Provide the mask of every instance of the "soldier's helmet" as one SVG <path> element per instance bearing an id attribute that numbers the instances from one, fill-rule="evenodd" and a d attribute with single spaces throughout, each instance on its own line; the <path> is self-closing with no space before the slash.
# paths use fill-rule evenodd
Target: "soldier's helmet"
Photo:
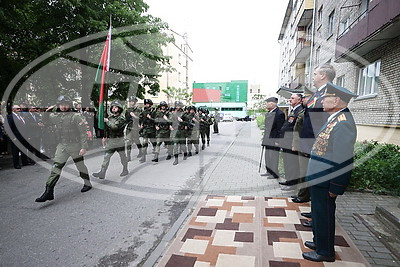
<path id="1" fill-rule="evenodd" d="M 163 106 L 168 107 L 168 105 L 166 101 L 161 101 L 159 105 L 160 105 L 161 108 Z"/>
<path id="2" fill-rule="evenodd" d="M 179 107 L 182 108 L 183 107 L 183 103 L 179 101 L 175 101 L 174 106 L 175 108 Z"/>
<path id="3" fill-rule="evenodd" d="M 204 113 L 204 110 L 201 106 L 200 108 L 199 106 L 198 111 Z"/>
<path id="4" fill-rule="evenodd" d="M 191 111 L 189 110 L 194 110 L 196 113 L 196 107 L 194 105 L 190 105 L 192 106 L 189 106 L 188 110 Z"/>
<path id="5" fill-rule="evenodd" d="M 153 105 L 153 103 L 151 99 L 144 99 L 144 103 L 145 105 L 148 104 Z"/>
<path id="6" fill-rule="evenodd" d="M 123 105 L 119 102 L 117 101 L 113 101 L 110 106 L 110 111 L 112 111 L 112 108 L 115 106 L 119 108 L 119 113 L 121 113 L 123 109 Z"/>
<path id="7" fill-rule="evenodd" d="M 71 108 L 73 103 L 73 102 L 71 98 L 67 96 L 63 95 L 62 95 L 58 97 L 57 101 L 57 105 L 64 104 L 68 104 Z"/>

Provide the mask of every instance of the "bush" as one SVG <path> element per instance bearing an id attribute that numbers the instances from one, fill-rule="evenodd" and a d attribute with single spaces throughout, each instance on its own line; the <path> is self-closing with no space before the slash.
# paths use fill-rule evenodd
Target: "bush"
<path id="1" fill-rule="evenodd" d="M 372 191 L 378 193 L 383 193 L 396 195 L 400 195 L 400 147 L 392 144 L 380 144 L 375 141 L 364 141 L 355 143 L 355 167 L 353 171 L 350 183 L 350 188 Z"/>
<path id="2" fill-rule="evenodd" d="M 260 115 L 262 116 L 258 116 L 256 119 L 257 125 L 261 130 L 265 130 L 264 129 L 265 124 L 264 126 L 265 117 L 264 115 Z"/>

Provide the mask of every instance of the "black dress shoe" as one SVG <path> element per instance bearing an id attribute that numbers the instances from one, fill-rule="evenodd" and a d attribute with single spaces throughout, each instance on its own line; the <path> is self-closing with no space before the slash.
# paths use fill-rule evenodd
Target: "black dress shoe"
<path id="1" fill-rule="evenodd" d="M 305 227 L 312 227 L 312 221 L 307 221 L 301 224 L 304 226 Z"/>
<path id="2" fill-rule="evenodd" d="M 19 165 L 15 165 L 14 168 L 17 169 L 21 169 L 21 166 Z"/>
<path id="3" fill-rule="evenodd" d="M 286 182 L 279 182 L 280 185 L 284 185 L 289 186 L 291 185 L 289 181 L 284 181 Z"/>
<path id="4" fill-rule="evenodd" d="M 303 200 L 303 199 L 296 197 L 298 198 L 294 198 L 291 200 L 295 203 L 302 203 L 309 202 L 307 200 Z"/>
<path id="5" fill-rule="evenodd" d="M 304 217 L 308 218 L 312 218 L 311 213 L 312 212 L 303 212 L 300 214 Z"/>
<path id="6" fill-rule="evenodd" d="M 92 189 L 92 186 L 86 185 L 84 185 L 81 190 L 81 192 L 86 192 Z"/>
<path id="7" fill-rule="evenodd" d="M 309 252 L 305 252 L 302 254 L 304 259 L 310 260 L 311 261 L 320 262 L 325 261 L 330 262 L 334 262 L 335 260 L 335 256 L 332 256 L 330 257 L 317 254 L 316 251 L 313 251 Z"/>
<path id="8" fill-rule="evenodd" d="M 305 247 L 306 247 L 313 250 L 316 250 L 316 246 L 314 242 L 310 241 L 307 241 L 304 243 Z"/>

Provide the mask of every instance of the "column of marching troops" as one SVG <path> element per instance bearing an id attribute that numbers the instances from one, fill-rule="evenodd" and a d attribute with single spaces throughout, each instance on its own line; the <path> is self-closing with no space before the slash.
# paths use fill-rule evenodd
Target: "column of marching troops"
<path id="1" fill-rule="evenodd" d="M 138 107 L 136 98 L 130 98 L 128 106 L 125 110 L 123 106 L 118 100 L 111 103 L 104 119 L 105 126 L 102 135 L 102 143 L 104 150 L 104 157 L 100 171 L 93 173 L 94 177 L 105 179 L 111 156 L 118 151 L 123 169 L 120 176 L 128 175 L 128 163 L 132 157 L 132 149 L 135 145 L 139 152 L 137 156 L 140 163 L 146 162 L 148 154 L 153 154 L 152 162 L 157 162 L 161 159 L 160 154 L 161 148 L 165 146 L 167 153 L 165 160 L 173 160 L 173 165 L 177 165 L 179 161 L 179 155 L 183 155 L 183 161 L 210 146 L 210 126 L 214 124 L 215 130 L 219 119 L 212 116 L 206 108 L 197 108 L 193 106 L 184 106 L 182 102 L 176 101 L 171 108 L 164 100 L 158 106 L 154 106 L 150 99 L 145 99 L 143 108 Z M 60 177 L 61 172 L 69 157 L 72 158 L 84 183 L 81 192 L 89 191 L 92 187 L 87 167 L 84 162 L 84 156 L 89 147 L 93 132 L 93 116 L 81 111 L 81 107 L 77 106 L 73 110 L 73 101 L 67 96 L 59 96 L 57 104 L 39 112 L 33 108 L 28 112 L 21 112 L 21 106 L 14 105 L 11 113 L 7 117 L 12 133 L 11 138 L 12 144 L 14 167 L 20 169 L 20 157 L 24 166 L 34 164 L 27 151 L 46 161 L 45 155 L 40 152 L 44 149 L 47 156 L 52 157 L 54 162 L 47 182 L 45 191 L 35 202 L 43 202 L 54 199 L 54 188 Z M 40 136 L 35 136 L 39 131 L 38 127 L 42 130 L 52 130 L 48 136 L 49 140 L 40 141 Z M 50 152 L 49 142 L 51 143 L 55 153 Z M 148 150 L 149 142 L 152 146 L 152 152 Z"/>

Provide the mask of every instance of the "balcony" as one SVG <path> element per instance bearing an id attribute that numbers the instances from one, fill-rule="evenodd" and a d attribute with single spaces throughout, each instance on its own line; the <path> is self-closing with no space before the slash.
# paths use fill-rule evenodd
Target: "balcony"
<path id="1" fill-rule="evenodd" d="M 303 86 L 305 82 L 305 77 L 304 73 L 299 75 L 290 83 L 289 88 L 290 89 L 292 90 L 297 89 Z"/>
<path id="2" fill-rule="evenodd" d="M 311 21 L 313 16 L 314 0 L 302 0 L 302 2 L 298 10 L 294 24 L 296 26 L 307 26 Z"/>
<path id="3" fill-rule="evenodd" d="M 305 63 L 308 58 L 309 58 L 311 50 L 311 41 L 307 38 L 299 38 L 295 49 L 293 52 L 294 56 L 292 59 L 291 65 L 293 65 L 295 63 Z"/>
<path id="4" fill-rule="evenodd" d="M 367 12 L 363 14 L 352 23 L 347 31 L 343 34 L 338 36 L 336 43 L 336 49 L 335 54 L 336 58 L 336 62 L 353 61 L 357 61 L 357 57 L 361 57 L 392 39 L 400 35 L 400 0 L 375 0 L 371 2 Z"/>

